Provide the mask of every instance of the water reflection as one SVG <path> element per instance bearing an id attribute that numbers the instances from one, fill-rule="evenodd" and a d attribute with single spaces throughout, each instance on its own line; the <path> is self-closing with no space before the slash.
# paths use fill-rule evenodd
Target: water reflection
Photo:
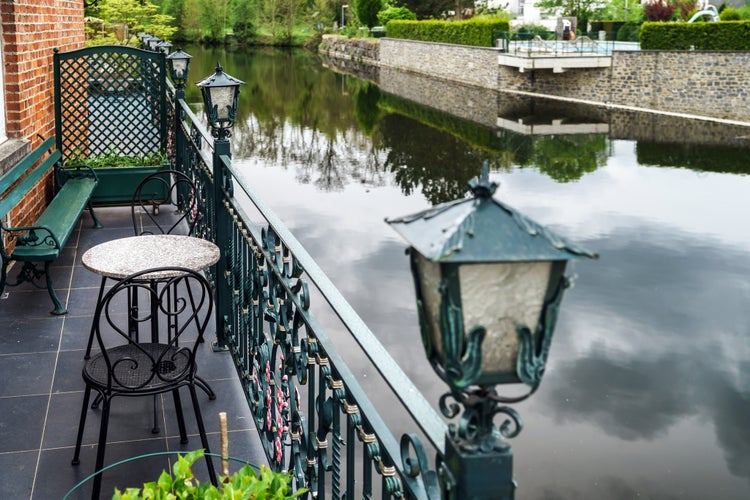
<path id="1" fill-rule="evenodd" d="M 588 107 L 464 89 L 403 74 L 390 74 L 379 84 L 326 70 L 304 52 L 250 52 L 204 56 L 214 61 L 219 57 L 229 73 L 250 83 L 241 95 L 241 115 L 233 141 L 235 163 L 246 169 L 258 192 L 273 207 L 427 397 L 435 402 L 444 389 L 422 356 L 408 261 L 403 256 L 403 245 L 381 220 L 462 196 L 485 159 L 493 164 L 493 178 L 501 182 L 499 198 L 603 256 L 599 262 L 573 269 L 579 275 L 575 288 L 566 294 L 547 375 L 538 394 L 520 408 L 527 426 L 515 445 L 520 498 L 750 498 L 750 431 L 745 423 L 750 412 L 750 346 L 747 308 L 750 301 L 750 239 L 744 214 L 750 211 L 748 147 L 749 127 Z M 380 407 L 394 408 L 376 380 L 368 388 Z M 370 379 L 375 371 L 355 356 L 357 372 Z M 388 415 L 398 430 L 411 425 L 401 414 Z M 210 60 L 204 71 L 195 69 L 196 79 L 214 69 Z"/>

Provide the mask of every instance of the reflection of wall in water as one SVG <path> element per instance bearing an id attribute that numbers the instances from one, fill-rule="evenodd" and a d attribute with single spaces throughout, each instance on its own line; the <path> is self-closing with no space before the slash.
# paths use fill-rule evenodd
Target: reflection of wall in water
<path id="1" fill-rule="evenodd" d="M 351 60 L 331 59 L 327 62 L 332 69 L 377 83 L 383 91 L 487 127 L 496 128 L 498 118 L 515 119 L 536 116 L 576 123 L 609 123 L 610 139 L 642 141 L 670 144 L 681 143 L 741 147 L 750 147 L 750 125 L 746 126 L 705 120 L 698 120 L 660 114 L 613 109 L 568 101 L 538 98 L 477 87 L 384 67 L 380 68 Z"/>
<path id="2" fill-rule="evenodd" d="M 746 147 L 750 147 L 750 125 L 743 126 L 710 121 L 693 120 L 680 117 L 618 110 L 610 110 L 610 129 L 611 139 L 618 139 L 657 142 L 662 143 L 684 143 Z"/>
<path id="3" fill-rule="evenodd" d="M 360 79 L 370 81 L 379 84 L 380 80 L 380 66 L 365 64 L 355 59 L 333 58 L 334 57 L 321 56 L 323 66 L 336 72 L 352 75 Z"/>
<path id="4" fill-rule="evenodd" d="M 384 91 L 423 105 L 431 107 L 460 118 L 494 128 L 497 120 L 496 104 L 498 91 L 477 87 L 467 86 L 443 80 L 439 80 L 411 73 L 403 72 L 387 68 L 380 68 L 380 88 Z"/>

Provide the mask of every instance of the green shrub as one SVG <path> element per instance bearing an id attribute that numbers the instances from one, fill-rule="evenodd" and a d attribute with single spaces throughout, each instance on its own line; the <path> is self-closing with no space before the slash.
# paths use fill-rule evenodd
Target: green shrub
<path id="1" fill-rule="evenodd" d="M 156 482 L 145 483 L 142 488 L 127 488 L 123 493 L 116 488 L 113 500 L 181 499 L 187 500 L 253 498 L 276 499 L 294 499 L 304 494 L 308 491 L 302 488 L 292 493 L 290 473 L 275 473 L 263 465 L 258 474 L 248 464 L 232 475 L 220 481 L 220 489 L 209 483 L 201 484 L 195 477 L 191 469 L 193 463 L 204 455 L 203 449 L 191 452 L 184 456 L 179 456 L 173 467 L 173 475 L 163 471 Z"/>
<path id="2" fill-rule="evenodd" d="M 659 23 L 647 22 L 642 25 L 640 33 L 641 48 L 645 50 L 688 50 L 692 49 L 701 50 L 750 50 L 750 21 L 723 21 L 721 22 L 699 23 Z"/>
<path id="3" fill-rule="evenodd" d="M 380 26 L 385 26 L 390 20 L 416 20 L 416 14 L 411 11 L 406 7 L 396 7 L 390 6 L 385 9 L 380 11 L 377 16 Z"/>
<path id="4" fill-rule="evenodd" d="M 539 36 L 543 39 L 548 39 L 550 35 L 554 36 L 554 33 L 552 33 L 546 27 L 542 25 L 528 24 L 518 26 L 514 33 L 516 39 L 521 40 L 528 40 L 532 39 L 536 36 Z"/>
<path id="5" fill-rule="evenodd" d="M 383 6 L 383 0 L 356 0 L 355 7 L 357 16 L 361 24 L 370 28 L 374 26 L 378 23 L 378 14 Z"/>
<path id="6" fill-rule="evenodd" d="M 727 7 L 721 12 L 720 17 L 721 21 L 737 21 L 741 20 L 741 16 L 739 10 L 733 7 Z"/>
<path id="7" fill-rule="evenodd" d="M 502 32 L 509 31 L 509 25 L 507 21 L 492 19 L 472 19 L 465 21 L 441 21 L 435 20 L 417 21 L 395 20 L 389 21 L 386 28 L 389 37 L 395 38 L 476 46 L 493 47 L 495 38 Z"/>
<path id="8" fill-rule="evenodd" d="M 635 22 L 627 22 L 618 30 L 616 38 L 617 41 L 628 41 L 635 42 L 640 41 L 638 37 L 640 28 L 640 24 Z"/>

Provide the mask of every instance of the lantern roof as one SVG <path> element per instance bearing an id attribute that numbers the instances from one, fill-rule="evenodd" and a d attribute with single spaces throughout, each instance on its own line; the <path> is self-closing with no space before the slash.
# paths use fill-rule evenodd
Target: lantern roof
<path id="1" fill-rule="evenodd" d="M 386 220 L 410 245 L 427 258 L 434 261 L 457 263 L 570 260 L 584 257 L 598 258 L 597 254 L 569 241 L 523 215 L 513 208 L 493 198 L 498 183 L 489 181 L 486 168 L 481 178 L 469 182 L 473 197 L 448 202 L 414 214 Z"/>
<path id="2" fill-rule="evenodd" d="M 191 55 L 185 52 L 180 48 L 178 47 L 177 49 L 166 56 L 166 59 L 179 59 L 177 60 L 183 59 L 188 60 L 186 59 L 190 59 L 193 57 Z"/>
<path id="3" fill-rule="evenodd" d="M 246 83 L 223 72 L 223 69 L 220 63 L 218 63 L 214 74 L 210 75 L 199 82 L 196 85 L 200 87 L 219 87 L 238 86 Z"/>

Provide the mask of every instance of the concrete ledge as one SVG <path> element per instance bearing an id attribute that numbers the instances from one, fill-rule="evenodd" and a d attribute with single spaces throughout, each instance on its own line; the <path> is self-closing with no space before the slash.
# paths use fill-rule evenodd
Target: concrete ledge
<path id="1" fill-rule="evenodd" d="M 0 145 L 0 175 L 4 174 L 14 165 L 31 151 L 31 144 L 29 140 L 23 139 L 10 139 Z"/>
<path id="2" fill-rule="evenodd" d="M 591 55 L 569 56 L 551 56 L 540 54 L 536 54 L 528 56 L 520 56 L 500 54 L 498 60 L 499 66 L 506 66 L 518 68 L 520 73 L 527 70 L 544 69 L 552 69 L 554 73 L 562 73 L 569 69 L 580 68 L 607 68 L 611 66 L 611 56 Z"/>

